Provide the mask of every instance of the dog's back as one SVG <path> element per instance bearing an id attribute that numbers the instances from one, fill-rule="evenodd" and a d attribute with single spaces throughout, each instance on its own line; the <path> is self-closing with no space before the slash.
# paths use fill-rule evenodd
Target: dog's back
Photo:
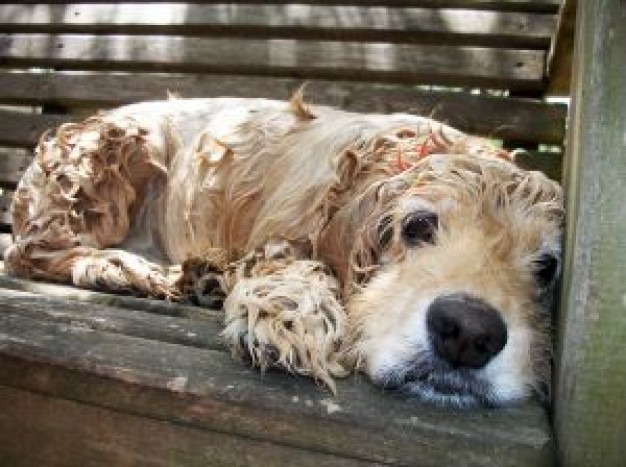
<path id="1" fill-rule="evenodd" d="M 300 101 L 283 102 L 260 99 L 219 99 L 179 100 L 141 104 L 123 108 L 109 115 L 114 121 L 130 117 L 141 126 L 149 129 L 147 136 L 153 158 L 166 168 L 166 177 L 155 177 L 143 190 L 142 202 L 138 203 L 129 234 L 122 244 L 123 248 L 173 263 L 179 263 L 190 256 L 203 256 L 209 248 L 220 248 L 236 254 L 264 244 L 271 238 L 287 239 L 300 244 L 306 249 L 315 248 L 311 241 L 319 232 L 332 206 L 339 203 L 332 191 L 338 187 L 345 190 L 356 181 L 356 175 L 361 169 L 360 152 L 372 151 L 371 145 L 403 128 L 425 133 L 430 131 L 432 123 L 429 119 L 401 114 L 391 116 L 355 114 L 325 107 L 306 108 Z M 459 137 L 460 133 L 448 129 L 449 137 Z"/>

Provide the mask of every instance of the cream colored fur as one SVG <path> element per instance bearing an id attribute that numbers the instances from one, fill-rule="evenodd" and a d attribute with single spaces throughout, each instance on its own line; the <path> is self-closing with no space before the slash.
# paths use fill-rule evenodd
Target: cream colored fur
<path id="1" fill-rule="evenodd" d="M 424 327 L 424 314 L 430 302 L 440 294 L 459 291 L 474 294 L 500 309 L 512 337 L 502 353 L 476 375 L 490 390 L 484 399 L 501 403 L 526 396 L 538 382 L 547 380 L 549 338 L 546 331 L 547 323 L 534 299 L 533 262 L 542 251 L 557 252 L 563 210 L 559 187 L 540 174 L 518 170 L 505 153 L 430 119 L 402 114 L 389 115 L 355 114 L 325 107 L 308 107 L 297 97 L 290 103 L 256 99 L 203 99 L 140 103 L 100 115 L 80 124 L 63 125 L 54 135 L 41 138 L 36 158 L 18 187 L 13 205 L 15 243 L 5 255 L 8 271 L 20 276 L 71 283 L 79 286 L 176 299 L 184 298 L 183 283 L 195 287 L 168 270 L 189 260 L 207 264 L 227 296 L 225 338 L 236 355 L 248 354 L 259 367 L 275 365 L 319 379 L 333 388 L 333 376 L 342 376 L 357 366 L 383 385 L 430 350 Z M 403 244 L 398 226 L 406 214 L 418 208 L 439 213 L 441 225 L 435 244 L 411 248 Z M 388 245 L 381 242 L 381 224 L 389 231 Z"/>

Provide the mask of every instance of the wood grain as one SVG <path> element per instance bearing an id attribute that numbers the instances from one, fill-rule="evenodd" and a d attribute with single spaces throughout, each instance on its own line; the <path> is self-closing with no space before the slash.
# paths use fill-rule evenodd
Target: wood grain
<path id="1" fill-rule="evenodd" d="M 234 466 L 290 466 L 317 467 L 321 465 L 355 467 L 379 464 L 242 437 L 217 431 L 203 430 L 176 423 L 121 412 L 0 386 L 0 426 L 12 428 L 0 430 L 0 457 L 4 465 L 15 467 L 45 466 L 49 467 L 72 466 L 116 466 L 125 465 L 159 467 L 223 465 Z"/>
<path id="2" fill-rule="evenodd" d="M 33 156 L 31 151 L 17 148 L 0 148 L 0 188 L 15 188 L 25 171 L 32 161 Z"/>
<path id="3" fill-rule="evenodd" d="M 30 148 L 33 148 L 43 133 L 67 121 L 72 118 L 65 115 L 48 115 L 18 112 L 10 110 L 0 110 L 0 145 Z"/>
<path id="4" fill-rule="evenodd" d="M 529 99 L 502 98 L 458 92 L 440 92 L 420 90 L 410 86 L 389 86 L 339 81 L 310 81 L 306 89 L 306 99 L 314 103 L 337 106 L 351 111 L 384 113 L 405 112 L 431 116 L 471 134 L 518 141 L 561 145 L 564 137 L 567 106 L 559 104 L 551 104 Z M 105 73 L 100 72 L 82 73 L 60 72 L 52 74 L 23 72 L 19 73 L 0 73 L 0 102 L 16 104 L 42 105 L 51 104 L 65 107 L 104 108 L 132 102 L 165 98 L 169 90 L 183 97 L 263 97 L 286 100 L 304 82 L 300 79 L 202 74 Z M 13 141 L 21 136 L 21 144 L 30 147 L 35 143 L 34 132 L 16 131 L 10 114 L 5 114 L 0 123 L 11 127 L 0 131 L 0 135 L 10 135 Z M 44 117 L 44 121 L 35 125 L 37 129 L 56 123 Z"/>
<path id="5" fill-rule="evenodd" d="M 393 42 L 452 44 L 547 49 L 556 28 L 556 19 L 554 15 L 460 9 L 395 8 L 330 5 L 277 4 L 273 5 L 224 4 L 212 5 L 167 4 L 153 5 L 120 4 L 58 4 L 54 5 L 0 5 L 0 32 L 86 33 L 109 34 L 138 34 L 283 38 Z"/>
<path id="6" fill-rule="evenodd" d="M 596 2 L 579 2 L 573 99 L 566 179 L 568 222 L 563 289 L 558 326 L 557 367 L 555 401 L 555 424 L 558 440 L 560 464 L 575 467 L 591 466 L 604 467 L 621 465 L 626 457 L 624 438 L 626 431 L 626 209 L 626 94 L 623 82 L 626 71 L 624 52 L 626 48 L 626 3 L 600 0 Z"/>
<path id="7" fill-rule="evenodd" d="M 513 89 L 541 89 L 543 82 L 546 52 L 537 50 L 515 50 L 495 48 L 415 45 L 378 42 L 372 43 L 275 39 L 195 38 L 159 36 L 116 36 L 21 34 L 0 34 L 0 59 L 7 66 L 60 67 L 66 69 L 90 69 L 206 72 L 308 78 L 321 78 L 359 80 L 372 80 L 386 82 L 435 83 L 442 85 L 469 85 Z"/>
<path id="8" fill-rule="evenodd" d="M 186 316 L 173 316 L 155 312 L 160 310 L 154 307 L 143 310 L 136 310 L 128 306 L 122 307 L 97 303 L 97 299 L 106 294 L 91 295 L 88 299 L 78 300 L 68 308 L 68 299 L 73 293 L 70 286 L 63 287 L 68 293 L 63 298 L 6 288 L 0 288 L 0 307 L 5 315 L 13 314 L 53 323 L 60 323 L 108 333 L 118 334 L 193 347 L 224 351 L 228 350 L 218 338 L 223 326 L 223 315 L 220 311 L 188 306 L 181 307 Z M 6 277 L 4 283 L 14 278 Z M 176 305 L 170 304 L 170 308 L 175 309 Z"/>
<path id="9" fill-rule="evenodd" d="M 3 190 L 0 194 L 0 231 L 9 231 L 12 224 L 12 217 L 10 214 L 10 207 L 13 196 L 13 192 L 9 190 Z"/>
<path id="10" fill-rule="evenodd" d="M 569 97 L 571 94 L 570 89 L 572 73 L 573 56 L 577 6 L 577 0 L 565 0 L 560 10 L 557 32 L 553 40 L 553 44 L 548 59 L 548 83 L 546 89 L 546 95 Z"/>
<path id="11" fill-rule="evenodd" d="M 225 353 L 93 330 L 75 324 L 53 323 L 13 313 L 0 312 L 0 384 L 122 412 L 223 433 L 373 462 L 430 466 L 451 465 L 458 460 L 458 452 L 463 452 L 465 465 L 534 466 L 552 465 L 552 448 L 546 414 L 541 407 L 529 403 L 516 408 L 460 412 L 444 411 L 412 401 L 396 398 L 373 387 L 363 378 L 349 378 L 339 382 L 337 398 L 308 380 L 270 371 L 264 375 L 235 363 Z M 69 300 L 65 307 L 75 306 Z"/>
<path id="12" fill-rule="evenodd" d="M 340 4 L 345 5 L 368 6 L 403 7 L 454 8 L 465 8 L 504 11 L 537 12 L 546 13 L 556 13 L 562 0 L 341 0 Z M 191 4 L 200 3 L 220 4 L 225 2 L 217 0 L 158 0 L 154 1 L 148 0 L 136 0 L 132 3 L 187 3 Z M 272 4 L 282 4 L 285 0 L 235 0 L 227 3 Z M 298 3 L 303 4 L 325 5 L 329 4 L 333 5 L 339 3 L 337 0 L 299 0 Z M 93 3 L 93 0 L 78 0 L 65 2 L 61 0 L 53 3 Z M 40 3 L 35 0 L 24 0 L 19 4 L 33 4 Z M 123 0 L 112 0 L 106 3 L 123 3 Z"/>

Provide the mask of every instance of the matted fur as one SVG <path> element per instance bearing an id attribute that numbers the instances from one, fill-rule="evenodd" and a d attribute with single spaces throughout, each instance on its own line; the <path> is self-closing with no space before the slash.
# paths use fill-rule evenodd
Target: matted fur
<path id="1" fill-rule="evenodd" d="M 563 212 L 560 188 L 541 174 L 518 169 L 505 152 L 430 119 L 402 114 L 387 115 L 355 114 L 329 108 L 304 105 L 299 95 L 290 103 L 256 99 L 200 99 L 145 103 L 124 107 L 77 124 L 62 125 L 53 136 L 43 135 L 36 158 L 18 187 L 13 204 L 15 243 L 6 253 L 7 268 L 13 274 L 95 288 L 160 297 L 203 300 L 202 295 L 215 284 L 225 296 L 226 327 L 223 335 L 235 355 L 247 355 L 262 368 L 272 365 L 315 377 L 333 389 L 333 378 L 359 367 L 384 386 L 390 381 L 405 383 L 423 397 L 457 403 L 475 400 L 499 403 L 525 396 L 531 387 L 547 381 L 549 337 L 533 277 L 534 264 L 541 253 L 557 254 Z M 460 395 L 429 395 L 428 371 L 435 374 L 428 338 L 423 335 L 423 316 L 430 299 L 449 292 L 471 293 L 499 309 L 513 337 L 498 359 L 473 375 L 449 371 L 443 377 Z M 406 214 L 416 208 L 436 211 L 442 221 L 434 244 L 407 248 L 398 228 Z M 415 383 L 408 378 L 417 367 L 426 368 Z"/>

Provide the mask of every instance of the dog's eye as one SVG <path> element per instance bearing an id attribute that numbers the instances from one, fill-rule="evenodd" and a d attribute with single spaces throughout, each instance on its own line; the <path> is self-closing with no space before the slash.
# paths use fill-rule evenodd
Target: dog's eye
<path id="1" fill-rule="evenodd" d="M 535 268 L 534 272 L 538 285 L 543 288 L 548 287 L 555 279 L 558 272 L 559 265 L 559 261 L 553 254 L 542 254 L 535 262 Z"/>
<path id="2" fill-rule="evenodd" d="M 402 236 L 406 243 L 411 246 L 418 245 L 422 243 L 433 243 L 434 241 L 435 233 L 438 227 L 438 218 L 436 214 L 425 211 L 419 211 L 410 214 L 403 219 L 402 226 Z"/>

